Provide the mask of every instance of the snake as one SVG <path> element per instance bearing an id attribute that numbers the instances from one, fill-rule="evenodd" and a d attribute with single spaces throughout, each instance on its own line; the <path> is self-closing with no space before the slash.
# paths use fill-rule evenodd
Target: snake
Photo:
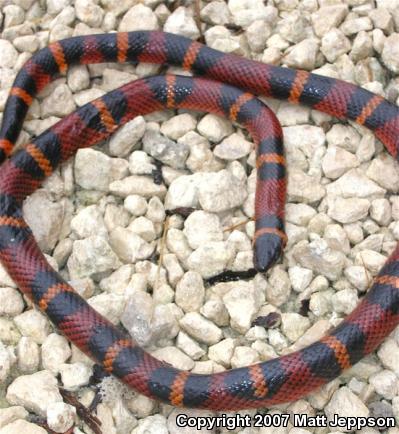
<path id="1" fill-rule="evenodd" d="M 35 53 L 20 69 L 10 90 L 3 115 L 0 139 L 0 260 L 21 291 L 39 307 L 68 339 L 107 371 L 138 392 L 150 398 L 175 406 L 224 411 L 266 407 L 299 399 L 335 378 L 377 348 L 399 322 L 399 247 L 395 248 L 355 309 L 321 339 L 292 353 L 251 365 L 210 374 L 200 374 L 178 369 L 154 357 L 139 345 L 123 330 L 115 326 L 97 312 L 50 266 L 37 244 L 31 230 L 23 218 L 22 203 L 56 169 L 57 165 L 69 159 L 78 149 L 101 142 L 120 126 L 137 116 L 168 108 L 194 109 L 224 116 L 243 125 L 255 142 L 257 179 L 255 201 L 254 261 L 257 270 L 263 272 L 279 259 L 286 240 L 284 225 L 284 206 L 287 184 L 281 125 L 274 114 L 258 97 L 263 96 L 286 100 L 295 104 L 303 104 L 343 120 L 351 120 L 372 130 L 393 157 L 397 158 L 399 139 L 399 111 L 397 106 L 386 99 L 351 83 L 305 71 L 265 64 L 236 55 L 218 51 L 189 38 L 160 31 L 134 31 L 78 36 L 54 42 Z M 84 105 L 42 133 L 16 152 L 12 152 L 28 109 L 36 95 L 59 73 L 65 73 L 70 65 L 102 62 L 143 62 L 179 66 L 195 77 L 169 74 L 138 79 Z"/>

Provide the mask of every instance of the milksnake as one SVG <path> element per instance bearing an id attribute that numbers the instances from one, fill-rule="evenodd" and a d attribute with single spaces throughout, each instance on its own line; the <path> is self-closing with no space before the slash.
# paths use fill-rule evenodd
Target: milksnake
<path id="1" fill-rule="evenodd" d="M 237 56 L 220 52 L 184 37 L 157 31 L 137 31 L 74 37 L 55 42 L 33 55 L 20 70 L 10 91 L 3 117 L 0 133 L 0 157 L 2 164 L 0 172 L 0 259 L 23 293 L 30 297 L 67 338 L 111 373 L 140 393 L 173 405 L 218 410 L 232 410 L 263 407 L 298 399 L 337 376 L 376 348 L 399 322 L 399 247 L 395 249 L 373 282 L 372 286 L 355 310 L 322 339 L 299 351 L 255 365 L 208 375 L 201 375 L 179 370 L 155 359 L 93 309 L 50 266 L 39 249 L 29 228 L 22 217 L 21 204 L 60 163 L 71 157 L 79 147 L 90 146 L 106 138 L 118 127 L 139 114 L 146 114 L 162 108 L 187 108 L 217 113 L 243 124 L 252 135 L 257 149 L 257 173 L 255 251 L 255 266 L 263 272 L 279 257 L 285 241 L 283 216 L 286 187 L 285 162 L 283 154 L 281 127 L 272 112 L 252 94 L 273 97 L 303 104 L 342 119 L 351 119 L 370 129 L 395 158 L 399 141 L 399 112 L 397 106 L 383 98 L 353 84 L 303 71 L 263 64 Z M 205 78 L 194 78 L 169 75 L 140 79 L 85 105 L 50 128 L 8 159 L 22 126 L 25 115 L 35 95 L 47 85 L 57 73 L 65 73 L 69 65 L 105 62 L 137 61 L 180 66 Z"/>

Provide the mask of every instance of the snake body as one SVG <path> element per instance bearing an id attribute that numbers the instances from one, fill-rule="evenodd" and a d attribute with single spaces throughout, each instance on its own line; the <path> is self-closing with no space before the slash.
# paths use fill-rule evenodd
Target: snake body
<path id="1" fill-rule="evenodd" d="M 173 405 L 218 410 L 231 410 L 262 407 L 297 399 L 331 380 L 375 349 L 399 322 L 399 247 L 395 249 L 356 309 L 322 339 L 307 347 L 288 355 L 250 366 L 208 375 L 201 375 L 179 370 L 154 358 L 98 313 L 53 270 L 44 257 L 22 215 L 21 204 L 60 163 L 71 157 L 79 148 L 93 145 L 108 137 L 116 128 L 139 114 L 146 114 L 165 107 L 194 109 L 218 113 L 243 124 L 251 134 L 257 147 L 257 170 L 255 252 L 255 266 L 263 272 L 278 258 L 285 241 L 283 218 L 286 184 L 281 127 L 272 112 L 252 94 L 269 96 L 304 104 L 342 119 L 351 119 L 371 129 L 395 158 L 399 142 L 399 108 L 381 97 L 352 84 L 307 72 L 268 65 L 217 51 L 184 37 L 156 31 L 133 32 L 75 37 L 53 43 L 32 56 L 17 75 L 6 104 L 0 134 L 0 159 L 3 163 L 0 172 L 0 259 L 22 291 L 31 298 L 67 338 L 111 373 L 142 394 Z M 34 97 L 58 73 L 64 73 L 70 64 L 137 61 L 177 65 L 207 78 L 196 78 L 167 75 L 137 80 L 83 106 L 40 135 L 18 152 L 8 158 L 21 129 L 23 120 Z"/>

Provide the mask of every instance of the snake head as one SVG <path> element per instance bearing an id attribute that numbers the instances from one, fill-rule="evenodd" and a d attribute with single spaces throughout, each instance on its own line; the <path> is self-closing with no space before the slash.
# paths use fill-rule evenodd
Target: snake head
<path id="1" fill-rule="evenodd" d="M 256 270 L 260 272 L 266 272 L 273 264 L 279 260 L 281 256 L 286 243 L 286 239 L 280 235 L 275 233 L 266 233 L 256 238 L 254 246 L 254 265 Z"/>

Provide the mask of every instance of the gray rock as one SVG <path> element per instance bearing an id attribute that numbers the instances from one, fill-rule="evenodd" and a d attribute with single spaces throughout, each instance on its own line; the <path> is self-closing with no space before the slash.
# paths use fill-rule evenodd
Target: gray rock
<path id="1" fill-rule="evenodd" d="M 185 167 L 185 162 L 189 154 L 189 148 L 186 144 L 178 142 L 178 143 L 171 140 L 156 131 L 150 130 L 144 134 L 143 142 L 144 150 L 156 159 L 176 169 L 181 169 Z"/>

